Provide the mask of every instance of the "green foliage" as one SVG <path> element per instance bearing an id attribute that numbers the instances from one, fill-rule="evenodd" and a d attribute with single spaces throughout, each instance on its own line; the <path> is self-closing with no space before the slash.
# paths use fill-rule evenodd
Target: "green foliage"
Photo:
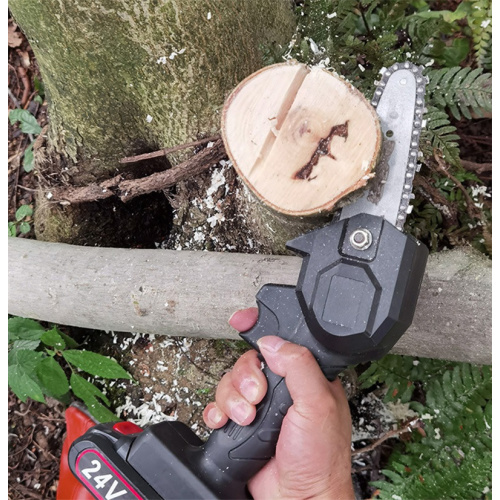
<path id="1" fill-rule="evenodd" d="M 413 212 L 406 225 L 407 231 L 420 241 L 427 241 L 432 251 L 437 251 L 439 247 L 443 245 L 447 235 L 447 231 L 443 227 L 443 217 L 441 211 L 432 204 L 425 201 L 420 197 L 413 202 Z"/>
<path id="2" fill-rule="evenodd" d="M 477 65 L 491 70 L 492 31 L 492 0 L 470 0 L 467 2 L 471 7 L 471 13 L 468 17 L 468 24 L 472 32 L 472 36 Z"/>
<path id="3" fill-rule="evenodd" d="M 98 354 L 80 349 L 75 340 L 62 332 L 57 327 L 47 330 L 34 320 L 24 318 L 14 317 L 9 319 L 8 330 L 9 353 L 8 358 L 8 382 L 10 387 L 20 400 L 26 401 L 28 397 L 43 403 L 48 395 L 65 403 L 69 402 L 71 392 L 85 403 L 92 415 L 101 422 L 117 420 L 116 416 L 102 404 L 109 405 L 108 399 L 97 387 L 77 373 L 78 370 L 94 376 L 110 379 L 131 379 L 130 375 L 114 360 Z M 66 371 L 71 371 L 70 380 L 61 364 L 63 359 L 66 363 Z"/>
<path id="4" fill-rule="evenodd" d="M 41 132 L 41 128 L 36 119 L 28 110 L 20 109 L 15 109 L 10 111 L 9 116 L 9 120 L 11 124 L 19 123 L 21 131 L 28 134 L 32 134 L 37 135 Z"/>
<path id="5" fill-rule="evenodd" d="M 45 94 L 45 90 L 43 82 L 39 79 L 35 75 L 33 79 L 33 83 L 36 93 L 37 91 L 37 96 L 35 96 L 34 101 L 41 105 L 42 105 L 44 100 Z"/>
<path id="6" fill-rule="evenodd" d="M 491 487 L 492 449 L 492 407 L 491 403 L 492 375 L 491 367 L 390 355 L 372 364 L 361 376 L 362 385 L 367 388 L 376 383 L 385 383 L 387 387 L 386 401 L 399 400 L 410 403 L 410 408 L 417 412 L 425 426 L 424 436 L 416 432 L 412 433 L 411 440 L 400 443 L 391 456 L 387 467 L 382 471 L 388 481 L 376 481 L 372 485 L 378 489 L 375 497 L 389 500 L 398 499 L 437 499 L 446 498 L 461 499 L 488 498 Z M 414 400 L 414 388 L 418 385 L 420 389 L 419 401 Z"/>
<path id="7" fill-rule="evenodd" d="M 39 135 L 42 130 L 36 119 L 28 110 L 20 109 L 15 109 L 10 111 L 9 116 L 9 120 L 11 124 L 19 123 L 19 126 L 22 132 L 33 135 Z M 34 163 L 33 150 L 32 152 L 33 142 L 26 149 L 24 153 L 23 163 L 23 167 L 26 172 L 30 172 L 33 168 Z"/>
<path id="8" fill-rule="evenodd" d="M 33 214 L 33 208 L 29 205 L 21 205 L 17 210 L 15 216 L 16 221 L 10 221 L 8 224 L 9 236 L 17 236 L 18 229 L 22 234 L 27 234 L 31 230 L 31 226 L 30 222 Z"/>
<path id="9" fill-rule="evenodd" d="M 456 166 L 460 166 L 460 152 L 458 142 L 460 138 L 456 133 L 456 127 L 451 124 L 447 113 L 429 105 L 426 117 L 426 126 L 421 133 L 420 145 L 424 158 L 432 158 L 435 148 L 439 151 L 442 157 L 446 162 Z"/>
<path id="10" fill-rule="evenodd" d="M 62 352 L 63 357 L 67 362 L 92 375 L 110 379 L 126 378 L 130 378 L 127 372 L 114 360 L 105 357 L 99 354 L 91 352 L 78 350 L 67 350 Z"/>
<path id="11" fill-rule="evenodd" d="M 426 201 L 418 192 L 413 204 L 413 210 L 407 221 L 406 230 L 419 240 L 428 242 L 431 250 L 436 251 L 441 247 L 448 245 L 452 246 L 464 241 L 465 235 L 475 248 L 481 252 L 490 254 L 491 250 L 486 247 L 485 234 L 489 229 L 482 221 L 490 221 L 492 216 L 490 208 L 484 204 L 484 199 L 492 196 L 487 193 L 486 187 L 482 186 L 475 174 L 464 170 L 455 173 L 455 179 L 463 185 L 476 208 L 481 210 L 482 220 L 478 220 L 470 217 L 467 208 L 468 203 L 463 192 L 456 183 L 446 177 L 442 177 L 436 173 L 428 178 L 430 185 L 442 195 L 442 206 L 436 206 Z M 450 216 L 453 208 L 456 213 L 451 216 L 452 223 L 444 220 L 443 214 Z"/>
<path id="12" fill-rule="evenodd" d="M 24 152 L 23 163 L 23 167 L 25 171 L 29 173 L 33 170 L 34 164 L 33 143 L 30 143 L 26 148 Z"/>
<path id="13" fill-rule="evenodd" d="M 399 400 L 403 403 L 408 403 L 411 399 L 417 382 L 431 378 L 436 374 L 443 370 L 443 362 L 438 360 L 425 359 L 421 360 L 406 356 L 388 355 L 378 361 L 372 362 L 368 368 L 360 375 L 359 380 L 361 384 L 361 388 L 368 388 L 376 384 L 385 384 L 387 387 L 387 391 L 383 401 L 390 402 L 394 402 Z"/>
<path id="14" fill-rule="evenodd" d="M 427 91 L 432 102 L 442 109 L 447 108 L 458 121 L 462 116 L 467 119 L 472 119 L 471 112 L 480 117 L 484 116 L 484 114 L 492 111 L 492 94 L 491 73 L 484 73 L 482 68 L 471 69 L 470 67 L 452 67 L 436 70 L 432 70 L 427 73 L 429 80 Z"/>

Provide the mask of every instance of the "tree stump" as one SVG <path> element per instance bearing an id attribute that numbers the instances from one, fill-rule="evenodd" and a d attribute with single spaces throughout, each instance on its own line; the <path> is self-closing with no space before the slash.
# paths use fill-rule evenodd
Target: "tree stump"
<path id="1" fill-rule="evenodd" d="M 339 201 L 364 187 L 373 176 L 382 141 L 378 117 L 374 109 L 361 93 L 346 81 L 322 69 L 292 62 L 267 67 L 249 76 L 238 85 L 226 100 L 222 117 L 222 134 L 227 152 L 244 184 L 263 205 L 252 210 L 262 227 L 268 227 L 278 248 L 288 239 L 304 231 L 304 224 L 318 225 L 318 216 L 324 217 L 340 206 Z"/>

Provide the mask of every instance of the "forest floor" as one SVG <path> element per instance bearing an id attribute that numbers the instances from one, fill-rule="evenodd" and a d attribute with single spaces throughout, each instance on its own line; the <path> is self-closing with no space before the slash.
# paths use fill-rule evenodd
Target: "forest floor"
<path id="1" fill-rule="evenodd" d="M 202 410 L 214 397 L 216 385 L 224 373 L 229 370 L 244 349 L 240 342 L 221 340 L 187 339 L 158 336 L 95 332 L 60 327 L 67 333 L 78 339 L 89 350 L 98 350 L 103 354 L 115 357 L 133 376 L 134 382 L 121 382 L 105 387 L 113 407 L 121 416 L 144 426 L 167 419 L 179 420 L 187 424 L 203 439 L 210 433 L 202 421 Z M 60 454 L 65 433 L 64 406 L 50 397 L 45 404 L 30 401 L 22 403 L 10 391 L 8 396 L 9 474 L 9 499 L 54 499 L 58 481 Z M 380 471 L 398 439 L 393 427 L 402 428 L 402 423 L 413 416 L 407 405 L 387 405 L 382 402 L 383 388 L 377 386 L 369 391 L 358 388 L 356 371 L 350 370 L 342 377 L 350 403 L 353 420 L 353 440 L 356 449 L 364 449 L 362 453 L 353 456 L 353 472 L 358 498 L 368 498 L 374 493 L 368 482 L 382 478 Z M 34 56 L 28 43 L 14 23 L 9 18 L 9 110 L 18 108 L 27 109 L 35 116 L 41 128 L 47 124 L 46 103 L 34 99 L 40 92 L 40 77 Z M 22 205 L 35 205 L 34 195 L 38 180 L 32 172 L 26 172 L 23 167 L 23 154 L 32 139 L 15 125 L 8 124 L 8 220 L 15 221 L 15 211 Z M 491 161 L 491 120 L 477 120 L 471 129 L 463 131 L 464 158 L 479 162 Z M 34 238 L 33 228 L 28 232 L 17 237 Z M 489 180 L 487 171 L 484 180 Z"/>

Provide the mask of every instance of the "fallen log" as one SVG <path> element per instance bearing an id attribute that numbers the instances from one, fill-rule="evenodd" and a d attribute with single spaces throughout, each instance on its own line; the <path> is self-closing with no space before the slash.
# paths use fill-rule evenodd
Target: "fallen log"
<path id="1" fill-rule="evenodd" d="M 238 339 L 238 334 L 229 327 L 227 320 L 235 310 L 255 305 L 255 293 L 266 283 L 296 284 L 302 259 L 297 257 L 204 252 L 83 247 L 9 237 L 9 314 L 55 323 L 108 331 L 137 332 L 159 335 Z M 430 255 L 413 325 L 393 349 L 394 353 L 470 362 L 480 364 L 491 364 L 491 261 L 468 247 Z"/>

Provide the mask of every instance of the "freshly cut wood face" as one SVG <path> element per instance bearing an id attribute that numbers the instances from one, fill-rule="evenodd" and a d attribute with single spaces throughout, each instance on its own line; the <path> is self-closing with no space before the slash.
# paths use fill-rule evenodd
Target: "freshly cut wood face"
<path id="1" fill-rule="evenodd" d="M 222 119 L 222 134 L 226 148 L 235 168 L 246 184 L 261 200 L 279 212 L 291 215 L 308 215 L 331 210 L 342 197 L 362 187 L 372 177 L 381 144 L 381 134 L 378 118 L 373 108 L 362 94 L 345 81 L 324 70 L 295 63 L 285 63 L 267 67 L 251 75 L 239 84 L 226 101 Z"/>

